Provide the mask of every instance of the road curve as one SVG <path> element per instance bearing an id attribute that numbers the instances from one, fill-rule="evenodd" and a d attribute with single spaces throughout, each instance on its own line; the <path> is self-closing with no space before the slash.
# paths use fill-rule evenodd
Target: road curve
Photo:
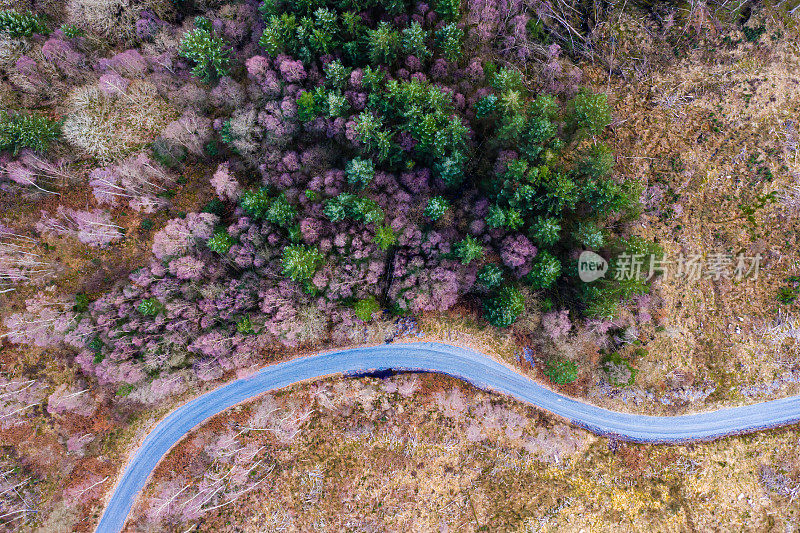
<path id="1" fill-rule="evenodd" d="M 566 397 L 542 386 L 483 354 L 459 347 L 437 343 L 399 343 L 390 345 L 350 349 L 299 358 L 266 367 L 249 377 L 237 380 L 201 396 L 174 410 L 150 432 L 128 463 L 115 488 L 96 530 L 101 533 L 121 531 L 135 500 L 159 462 L 169 449 L 191 430 L 213 416 L 239 403 L 261 394 L 300 382 L 337 374 L 356 374 L 380 370 L 433 371 L 462 379 L 480 388 L 503 393 L 551 412 L 595 433 L 632 441 L 652 443 L 673 443 L 711 439 L 728 435 L 775 427 L 800 421 L 800 395 L 751 405 L 695 414 L 667 417 L 639 415 L 610 411 Z"/>

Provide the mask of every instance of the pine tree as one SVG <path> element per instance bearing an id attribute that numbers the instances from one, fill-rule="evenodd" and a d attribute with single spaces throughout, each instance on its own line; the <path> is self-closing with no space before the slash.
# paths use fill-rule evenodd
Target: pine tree
<path id="1" fill-rule="evenodd" d="M 201 16 L 196 21 L 196 28 L 185 33 L 180 43 L 179 52 L 180 56 L 193 62 L 192 74 L 207 82 L 226 76 L 229 72 L 230 60 L 230 52 L 223 39 L 213 36 L 209 25 Z"/>
<path id="2" fill-rule="evenodd" d="M 430 199 L 423 213 L 428 218 L 433 221 L 439 220 L 447 211 L 450 207 L 450 202 L 442 196 L 435 196 Z"/>
<path id="3" fill-rule="evenodd" d="M 464 239 L 458 242 L 454 246 L 454 253 L 460 259 L 462 264 L 466 265 L 479 258 L 484 255 L 484 249 L 482 244 L 472 235 L 468 235 Z"/>
<path id="4" fill-rule="evenodd" d="M 356 157 L 347 163 L 346 168 L 346 174 L 349 183 L 360 188 L 366 187 L 373 179 L 375 172 L 373 160 Z"/>
<path id="5" fill-rule="evenodd" d="M 324 257 L 316 248 L 303 245 L 290 245 L 283 249 L 282 262 L 283 273 L 292 280 L 297 282 L 309 280 L 315 274 L 317 270 L 322 264 Z"/>
<path id="6" fill-rule="evenodd" d="M 12 114 L 2 111 L 0 115 L 0 150 L 10 150 L 15 155 L 22 149 L 27 148 L 39 152 L 45 152 L 49 146 L 50 142 L 57 138 L 60 134 L 60 124 L 47 118 L 34 114 Z"/>
<path id="7" fill-rule="evenodd" d="M 514 287 L 507 285 L 500 289 L 496 295 L 484 301 L 484 309 L 487 320 L 493 325 L 497 327 L 507 327 L 513 324 L 523 312 L 525 307 L 525 302 L 524 297 L 520 291 Z"/>
<path id="8" fill-rule="evenodd" d="M 13 38 L 25 37 L 29 37 L 35 33 L 40 33 L 45 34 L 50 33 L 43 19 L 39 16 L 30 12 L 19 12 L 8 9 L 0 11 L 0 33 L 4 33 Z"/>
<path id="9" fill-rule="evenodd" d="M 213 236 L 206 243 L 210 250 L 218 254 L 223 255 L 227 253 L 232 246 L 236 243 L 236 239 L 229 235 L 225 229 L 220 228 L 215 231 Z"/>
<path id="10" fill-rule="evenodd" d="M 430 57 L 431 53 L 426 44 L 427 36 L 426 32 L 418 22 L 414 21 L 411 25 L 402 31 L 402 37 L 401 41 L 403 52 L 409 55 L 413 55 L 419 59 L 424 60 Z"/>

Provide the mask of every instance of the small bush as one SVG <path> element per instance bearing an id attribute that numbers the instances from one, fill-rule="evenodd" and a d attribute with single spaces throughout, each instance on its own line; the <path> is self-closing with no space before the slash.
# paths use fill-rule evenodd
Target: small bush
<path id="1" fill-rule="evenodd" d="M 74 25 L 68 24 L 63 24 L 60 29 L 66 37 L 71 39 L 74 38 L 79 37 L 84 35 L 84 31 L 80 28 Z"/>
<path id="2" fill-rule="evenodd" d="M 231 247 L 236 243 L 236 239 L 228 234 L 224 229 L 218 229 L 211 238 L 207 240 L 207 245 L 210 250 L 218 254 L 223 255 L 227 253 Z"/>
<path id="3" fill-rule="evenodd" d="M 250 335 L 256 333 L 252 325 L 250 317 L 246 316 L 238 321 L 236 325 L 237 331 L 238 332 L 246 335 Z"/>
<path id="4" fill-rule="evenodd" d="M 615 352 L 605 356 L 601 362 L 601 366 L 606 373 L 609 381 L 613 385 L 619 387 L 629 386 L 633 384 L 638 371 L 632 367 L 629 362 L 624 359 L 619 353 Z"/>
<path id="5" fill-rule="evenodd" d="M 570 383 L 577 379 L 577 365 L 575 362 L 561 359 L 554 359 L 547 362 L 543 373 L 554 383 L 560 385 Z"/>
<path id="6" fill-rule="evenodd" d="M 378 225 L 375 230 L 375 236 L 374 240 L 380 249 L 386 251 L 397 243 L 398 239 L 394 231 L 390 226 Z"/>
<path id="7" fill-rule="evenodd" d="M 142 300 L 138 306 L 138 310 L 142 315 L 147 316 L 155 316 L 162 312 L 164 308 L 157 298 L 148 298 L 143 300 Z"/>
<path id="8" fill-rule="evenodd" d="M 370 321 L 380 310 L 380 306 L 377 300 L 374 296 L 370 296 L 370 297 L 359 300 L 354 304 L 354 312 L 360 319 L 366 322 Z"/>
<path id="9" fill-rule="evenodd" d="M 44 22 L 38 15 L 28 12 L 21 13 L 13 10 L 2 10 L 0 13 L 0 33 L 4 33 L 13 38 L 28 37 L 36 33 L 50 33 Z"/>
<path id="10" fill-rule="evenodd" d="M 446 213 L 450 206 L 450 202 L 445 198 L 441 196 L 437 196 L 430 199 L 423 213 L 428 218 L 433 221 L 437 221 Z"/>
<path id="11" fill-rule="evenodd" d="M 90 301 L 89 296 L 82 292 L 75 295 L 75 303 L 73 307 L 73 311 L 77 313 L 83 313 L 87 311 L 91 300 Z"/>
<path id="12" fill-rule="evenodd" d="M 60 124 L 47 118 L 38 115 L 10 114 L 3 111 L 0 115 L 0 150 L 11 150 L 15 156 L 20 150 L 27 148 L 39 152 L 45 152 L 49 146 L 50 142 L 57 138 L 60 133 Z"/>

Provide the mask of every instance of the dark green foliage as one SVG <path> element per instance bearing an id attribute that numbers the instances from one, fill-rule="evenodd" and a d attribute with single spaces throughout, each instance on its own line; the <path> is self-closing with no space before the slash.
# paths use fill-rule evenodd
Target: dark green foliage
<path id="1" fill-rule="evenodd" d="M 21 150 L 27 148 L 39 152 L 46 152 L 50 143 L 60 135 L 60 124 L 45 117 L 34 114 L 12 114 L 2 110 L 0 114 L 0 150 L 9 150 L 15 155 Z"/>
<path id="2" fill-rule="evenodd" d="M 214 214 L 220 217 L 224 216 L 226 212 L 226 206 L 219 198 L 214 198 L 208 202 L 202 210 L 202 212 Z"/>
<path id="3" fill-rule="evenodd" d="M 753 27 L 753 28 L 745 26 L 742 28 L 746 41 L 750 43 L 753 43 L 759 40 L 761 36 L 767 31 L 764 25 L 757 27 Z"/>
<path id="4" fill-rule="evenodd" d="M 611 256 L 607 276 L 590 284 L 582 284 L 583 300 L 586 304 L 586 315 L 595 318 L 611 319 L 616 316 L 619 311 L 619 303 L 635 296 L 645 294 L 649 291 L 648 277 L 649 262 L 651 254 L 657 260 L 663 258 L 663 249 L 657 244 L 635 236 L 611 242 L 608 246 Z M 636 257 L 641 264 L 639 271 L 633 266 Z"/>
<path id="5" fill-rule="evenodd" d="M 87 311 L 89 307 L 91 301 L 89 297 L 85 293 L 81 292 L 75 295 L 75 303 L 73 307 L 73 311 L 77 313 L 83 313 Z"/>
<path id="6" fill-rule="evenodd" d="M 369 58 L 372 64 L 391 64 L 396 59 L 400 44 L 400 37 L 398 32 L 392 29 L 392 25 L 385 21 L 380 23 L 376 29 L 368 31 L 368 42 Z"/>
<path id="7" fill-rule="evenodd" d="M 524 311 L 525 307 L 525 299 L 521 292 L 516 288 L 512 286 L 505 286 L 500 289 L 496 295 L 484 301 L 484 308 L 485 316 L 489 323 L 497 327 L 507 327 L 513 324 Z"/>
<path id="8" fill-rule="evenodd" d="M 446 21 L 455 21 L 459 19 L 460 9 L 460 0 L 436 0 L 434 7 L 435 12 L 439 15 L 440 19 Z"/>
<path id="9" fill-rule="evenodd" d="M 430 199 L 423 213 L 425 217 L 426 217 L 433 221 L 439 220 L 447 211 L 450 207 L 450 203 L 444 196 L 435 196 Z"/>
<path id="10" fill-rule="evenodd" d="M 547 362 L 544 371 L 544 373 L 553 383 L 561 385 L 570 383 L 577 379 L 577 364 L 572 361 L 561 359 L 552 359 Z"/>
<path id="11" fill-rule="evenodd" d="M 366 187 L 373 179 L 375 172 L 373 161 L 370 159 L 365 159 L 357 157 L 349 161 L 346 166 L 346 174 L 349 183 L 360 188 Z"/>
<path id="12" fill-rule="evenodd" d="M 571 119 L 572 126 L 575 130 L 584 131 L 590 135 L 598 135 L 611 121 L 611 112 L 607 102 L 607 97 L 604 93 L 595 94 L 587 90 L 578 94 L 571 103 L 572 112 Z"/>
<path id="13" fill-rule="evenodd" d="M 63 24 L 59 29 L 63 32 L 66 37 L 71 39 L 76 37 L 83 36 L 84 34 L 83 30 L 76 26 L 75 25 Z"/>
<path id="14" fill-rule="evenodd" d="M 264 215 L 264 218 L 268 221 L 281 227 L 286 228 L 293 222 L 297 214 L 296 208 L 287 201 L 286 195 L 282 194 L 275 198 L 271 201 L 269 206 Z"/>
<path id="15" fill-rule="evenodd" d="M 337 59 L 328 63 L 323 68 L 325 75 L 326 84 L 333 88 L 340 89 L 344 88 L 350 75 L 350 70 L 343 65 L 341 61 Z"/>
<path id="16" fill-rule="evenodd" d="M 325 100 L 325 106 L 324 110 L 330 119 L 331 118 L 341 117 L 345 116 L 350 109 L 350 105 L 344 95 L 330 91 Z"/>
<path id="17" fill-rule="evenodd" d="M 366 322 L 371 321 L 374 315 L 380 312 L 380 305 L 374 295 L 369 297 L 356 301 L 353 307 L 355 313 L 357 317 Z"/>
<path id="18" fill-rule="evenodd" d="M 438 46 L 442 52 L 442 54 L 448 61 L 455 62 L 461 57 L 464 32 L 453 22 L 443 27 L 436 32 L 436 41 Z"/>
<path id="19" fill-rule="evenodd" d="M 397 237 L 394 231 L 390 226 L 378 225 L 375 230 L 375 235 L 374 240 L 380 249 L 386 251 L 397 243 Z"/>
<path id="20" fill-rule="evenodd" d="M 384 71 L 378 68 L 374 68 L 370 66 L 366 66 L 363 70 L 362 82 L 369 92 L 374 93 L 380 91 L 385 75 Z"/>
<path id="21" fill-rule="evenodd" d="M 507 227 L 512 230 L 520 228 L 525 223 L 521 213 L 518 209 L 512 208 L 507 208 L 505 209 L 496 205 L 489 206 L 489 212 L 485 220 L 488 227 L 493 228 Z"/>
<path id="22" fill-rule="evenodd" d="M 561 227 L 558 219 L 553 217 L 546 217 L 538 216 L 530 230 L 530 235 L 535 242 L 541 246 L 552 246 L 560 240 Z"/>
<path id="23" fill-rule="evenodd" d="M 272 197 L 268 188 L 263 187 L 253 191 L 244 191 L 241 195 L 239 201 L 240 207 L 250 216 L 255 219 L 261 219 L 265 217 L 272 201 Z"/>
<path id="24" fill-rule="evenodd" d="M 501 93 L 504 93 L 508 91 L 517 91 L 523 88 L 522 73 L 515 69 L 507 67 L 503 67 L 491 77 L 491 83 L 494 89 Z"/>
<path id="25" fill-rule="evenodd" d="M 467 158 L 462 151 L 454 151 L 451 155 L 444 157 L 439 161 L 434 162 L 433 167 L 433 172 L 436 177 L 442 180 L 445 186 L 452 189 L 460 185 L 463 181 L 465 176 L 464 172 L 464 168 Z"/>
<path id="26" fill-rule="evenodd" d="M 251 320 L 249 316 L 245 316 L 237 322 L 236 326 L 237 332 L 247 335 L 251 335 L 255 333 Z"/>
<path id="27" fill-rule="evenodd" d="M 502 285 L 504 278 L 502 268 L 498 265 L 489 263 L 485 265 L 478 273 L 477 277 L 477 281 L 482 288 L 492 290 Z"/>
<path id="28" fill-rule="evenodd" d="M 126 397 L 135 390 L 136 386 L 132 384 L 125 384 L 118 387 L 116 392 L 116 396 L 121 397 Z"/>
<path id="29" fill-rule="evenodd" d="M 586 152 L 583 158 L 578 164 L 577 168 L 578 172 L 595 179 L 605 177 L 613 170 L 614 164 L 614 156 L 612 151 L 605 144 L 593 144 Z"/>
<path id="30" fill-rule="evenodd" d="M 43 19 L 39 16 L 30 12 L 18 12 L 14 10 L 7 9 L 0 11 L 0 33 L 6 34 L 13 38 L 24 37 L 28 37 L 36 33 L 50 33 Z"/>
<path id="31" fill-rule="evenodd" d="M 151 230 L 154 226 L 154 223 L 152 219 L 148 218 L 143 218 L 145 219 L 142 219 L 139 226 L 142 231 L 147 231 Z"/>
<path id="32" fill-rule="evenodd" d="M 604 236 L 602 230 L 593 223 L 589 222 L 579 222 L 578 226 L 574 233 L 574 237 L 577 242 L 586 248 L 591 249 L 598 249 L 604 244 Z"/>
<path id="33" fill-rule="evenodd" d="M 145 316 L 155 316 L 164 311 L 164 307 L 158 299 L 154 298 L 148 298 L 142 300 L 139 304 L 137 308 L 140 313 Z"/>
<path id="34" fill-rule="evenodd" d="M 780 287 L 778 291 L 777 298 L 780 303 L 785 305 L 789 305 L 795 302 L 800 292 L 800 284 L 797 282 L 800 281 L 797 277 L 792 276 L 787 280 L 791 283 L 787 286 Z"/>
<path id="35" fill-rule="evenodd" d="M 192 74 L 207 82 L 215 80 L 228 75 L 230 63 L 230 52 L 223 39 L 213 36 L 209 27 L 203 23 L 201 18 L 201 22 L 196 28 L 185 33 L 180 43 L 179 56 L 194 62 Z"/>
<path id="36" fill-rule="evenodd" d="M 307 122 L 313 120 L 323 112 L 322 97 L 323 92 L 319 91 L 303 91 L 296 100 L 298 108 L 297 117 L 301 122 Z"/>
<path id="37" fill-rule="evenodd" d="M 391 147 L 391 134 L 383 128 L 383 122 L 381 118 L 371 112 L 365 111 L 356 116 L 355 131 L 362 143 L 364 144 L 367 151 L 373 151 L 377 152 L 377 156 L 380 161 L 385 160 Z"/>
<path id="38" fill-rule="evenodd" d="M 418 22 L 414 21 L 412 24 L 403 30 L 401 40 L 402 50 L 405 54 L 412 55 L 423 61 L 429 57 L 431 53 L 426 44 L 427 38 L 427 33 Z"/>
<path id="39" fill-rule="evenodd" d="M 254 191 L 247 191 L 243 192 L 239 200 L 239 204 L 248 215 L 255 219 L 264 219 L 279 226 L 286 228 L 292 223 L 297 214 L 296 209 L 293 205 L 289 203 L 286 197 L 282 194 L 274 198 L 270 195 L 270 191 L 266 186 Z"/>
<path id="40" fill-rule="evenodd" d="M 333 222 L 338 222 L 348 218 L 359 221 L 378 224 L 384 221 L 385 216 L 382 210 L 373 200 L 348 193 L 341 193 L 336 197 L 328 200 L 325 205 L 324 210 L 325 215 Z"/>
<path id="41" fill-rule="evenodd" d="M 297 23 L 295 15 L 285 13 L 279 16 L 273 15 L 268 19 L 266 27 L 259 41 L 260 46 L 271 56 L 275 56 L 285 51 L 287 47 L 287 43 L 293 42 L 294 36 L 297 30 Z"/>
<path id="42" fill-rule="evenodd" d="M 236 243 L 236 239 L 228 234 L 226 230 L 222 228 L 217 229 L 212 237 L 207 240 L 207 245 L 210 250 L 218 254 L 223 255 L 227 253 L 231 247 Z"/>
<path id="43" fill-rule="evenodd" d="M 454 254 L 460 259 L 462 264 L 468 264 L 484 255 L 484 247 L 473 235 L 467 235 L 464 239 L 458 242 L 454 246 Z"/>
<path id="44" fill-rule="evenodd" d="M 315 274 L 317 270 L 322 264 L 324 257 L 315 247 L 310 247 L 303 245 L 291 245 L 283 249 L 282 262 L 283 273 L 288 277 L 294 281 L 303 281 L 308 280 Z"/>
<path id="45" fill-rule="evenodd" d="M 559 277 L 561 273 L 561 262 L 553 255 L 546 251 L 540 251 L 534 259 L 532 270 L 526 276 L 526 280 L 533 289 L 546 289 L 553 285 Z"/>
<path id="46" fill-rule="evenodd" d="M 92 340 L 87 343 L 87 349 L 94 353 L 94 361 L 96 365 L 103 361 L 104 357 L 103 348 L 104 348 L 104 344 L 99 337 L 95 336 Z"/>
<path id="47" fill-rule="evenodd" d="M 159 136 L 152 144 L 152 154 L 154 159 L 161 164 L 169 168 L 174 168 L 180 164 L 187 156 L 187 150 L 183 147 L 177 144 L 169 142 Z"/>
<path id="48" fill-rule="evenodd" d="M 494 95 L 486 95 L 479 99 L 474 105 L 474 107 L 476 118 L 480 119 L 494 114 L 498 108 L 498 98 Z"/>
<path id="49" fill-rule="evenodd" d="M 289 13 L 270 15 L 259 43 L 269 55 L 275 56 L 281 53 L 286 53 L 308 63 L 322 55 L 329 54 L 344 42 L 356 40 L 361 37 L 360 33 L 361 27 L 352 17 L 339 17 L 335 11 L 315 4 L 315 6 L 306 6 L 292 5 Z M 348 55 L 358 54 L 357 50 L 350 49 Z M 298 19 L 297 12 L 301 14 Z"/>

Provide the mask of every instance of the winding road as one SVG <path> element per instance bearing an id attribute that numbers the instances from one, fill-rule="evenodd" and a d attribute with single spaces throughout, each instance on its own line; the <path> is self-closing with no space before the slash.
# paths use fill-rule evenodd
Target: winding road
<path id="1" fill-rule="evenodd" d="M 594 433 L 632 441 L 650 443 L 675 443 L 698 440 L 708 440 L 728 435 L 776 427 L 800 421 L 800 396 L 708 412 L 670 417 L 647 416 L 610 411 L 572 399 L 550 390 L 483 354 L 460 347 L 437 343 L 405 343 L 343 350 L 299 358 L 266 367 L 249 377 L 237 380 L 201 396 L 174 410 L 151 431 L 129 461 L 115 488 L 96 530 L 101 533 L 121 531 L 135 500 L 163 456 L 187 433 L 208 419 L 237 404 L 267 392 L 302 382 L 336 374 L 360 374 L 383 370 L 421 371 L 443 373 L 466 381 L 477 387 L 502 393 L 544 409 Z"/>

